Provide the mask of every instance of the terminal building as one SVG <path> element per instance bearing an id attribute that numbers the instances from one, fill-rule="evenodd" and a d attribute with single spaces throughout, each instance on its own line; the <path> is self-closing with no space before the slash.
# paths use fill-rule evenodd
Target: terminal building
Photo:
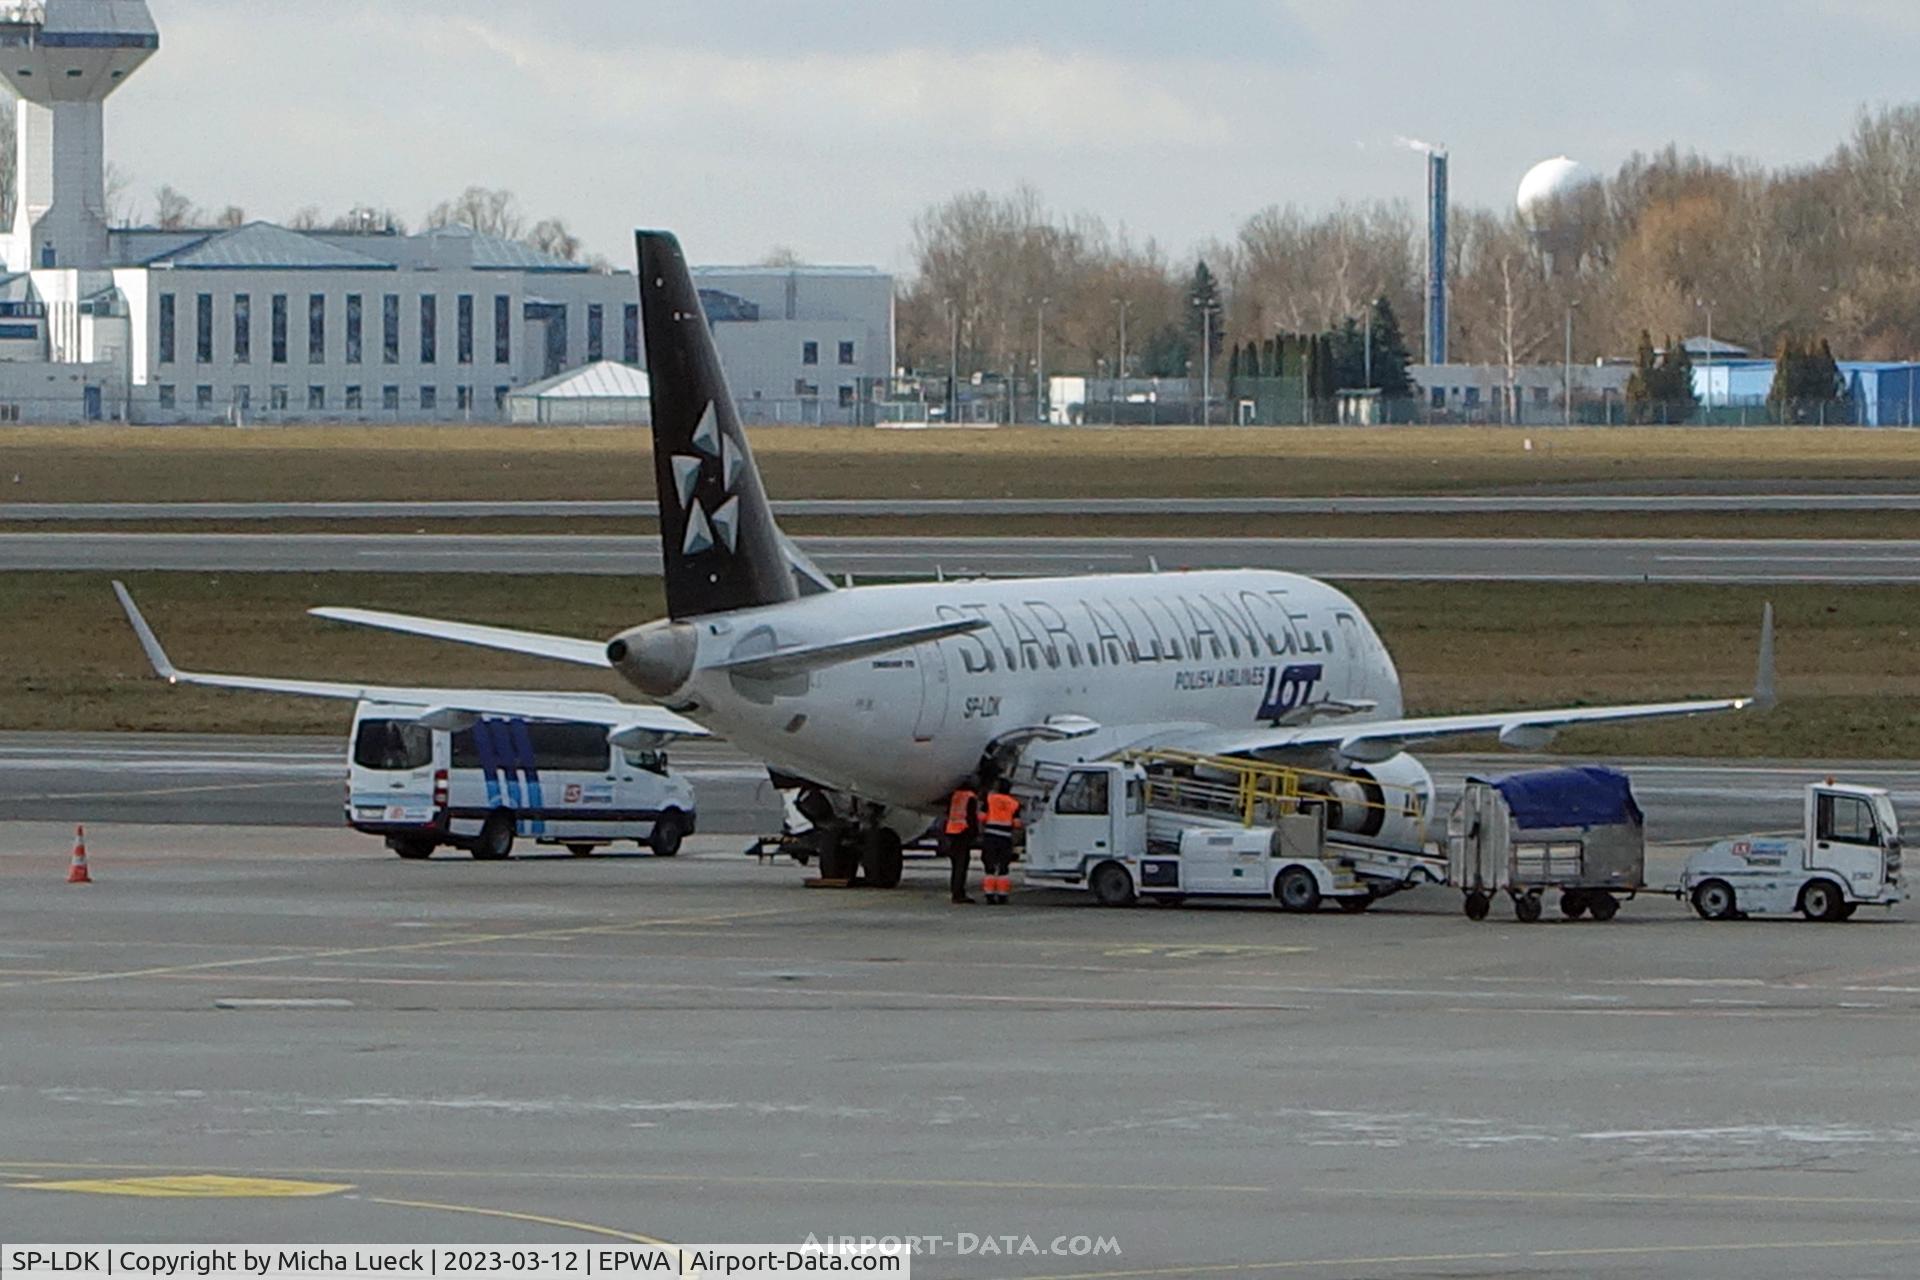
<path id="1" fill-rule="evenodd" d="M 262 221 L 230 229 L 162 230 L 109 227 L 104 180 L 104 109 L 107 98 L 159 49 L 159 35 L 144 0 L 0 0 L 0 72 L 19 96 L 16 216 L 0 247 L 0 421 L 177 423 L 380 422 L 504 422 L 514 391 L 599 362 L 643 363 L 637 288 L 631 271 L 604 272 L 458 226 L 407 236 L 389 231 L 297 231 Z M 869 268 L 704 269 L 698 275 L 736 396 L 748 421 L 870 422 L 870 403 L 886 394 L 894 357 L 893 280 Z"/>

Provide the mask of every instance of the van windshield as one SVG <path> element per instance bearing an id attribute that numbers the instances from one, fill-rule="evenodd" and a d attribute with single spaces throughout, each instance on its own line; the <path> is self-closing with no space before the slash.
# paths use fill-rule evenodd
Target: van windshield
<path id="1" fill-rule="evenodd" d="M 409 771 L 428 767 L 432 762 L 432 731 L 414 722 L 390 719 L 368 719 L 360 723 L 353 746 L 353 763 L 361 768 L 377 771 Z"/>

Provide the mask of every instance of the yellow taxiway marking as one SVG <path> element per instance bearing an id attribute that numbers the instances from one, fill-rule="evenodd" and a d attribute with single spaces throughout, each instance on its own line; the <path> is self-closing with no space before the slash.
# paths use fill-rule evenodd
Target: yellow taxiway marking
<path id="1" fill-rule="evenodd" d="M 1436 1190 L 1338 1187 L 1302 1187 L 1302 1194 L 1390 1199 L 1427 1199 L 1487 1201 L 1491 1198 L 1511 1200 L 1555 1201 L 1591 1203 L 1765 1204 L 1817 1206 L 1873 1206 L 1904 1207 L 1920 1206 L 1920 1198 L 1808 1195 L 1774 1193 L 1656 1192 L 1596 1192 L 1508 1189 L 1474 1189 Z"/>
<path id="2" fill-rule="evenodd" d="M 1849 1239 L 1708 1244 L 1686 1244 L 1361 1256 L 1193 1265 L 1019 1277 L 1019 1280 L 1146 1280 L 1157 1277 L 1273 1273 L 1360 1267 L 1427 1266 L 1495 1262 L 1518 1262 L 1625 1257 L 1651 1258 L 1764 1252 L 1902 1249 L 1920 1245 L 1920 1237 L 1856 1238 Z"/>
<path id="3" fill-rule="evenodd" d="M 744 1186 L 883 1187 L 917 1189 L 984 1190 L 1183 1194 L 1273 1195 L 1277 1189 L 1263 1185 L 1203 1184 L 1132 1184 L 918 1178 L 871 1178 L 815 1176 L 679 1174 L 634 1172 L 594 1173 L 578 1171 L 386 1168 L 362 1169 L 324 1168 L 297 1169 L 269 1168 L 240 1171 L 252 1176 L 277 1175 L 317 1178 L 353 1178 L 363 1181 L 385 1177 L 485 1181 L 517 1180 L 648 1185 L 710 1184 Z M 158 1167 L 136 1164 L 0 1161 L 0 1166 L 33 1177 L 32 1171 L 61 1172 L 141 1172 Z"/>
<path id="4" fill-rule="evenodd" d="M 350 1185 L 256 1177 L 202 1174 L 198 1175 L 154 1176 L 14 1184 L 14 1189 L 22 1189 L 135 1197 L 225 1198 L 277 1198 L 330 1196 L 353 1189 Z"/>
<path id="5" fill-rule="evenodd" d="M 516 1221 L 570 1230 L 619 1240 L 670 1248 L 667 1242 L 650 1236 L 582 1222 L 513 1211 L 453 1204 L 374 1197 L 369 1197 L 368 1202 L 388 1206 L 463 1214 Z"/>

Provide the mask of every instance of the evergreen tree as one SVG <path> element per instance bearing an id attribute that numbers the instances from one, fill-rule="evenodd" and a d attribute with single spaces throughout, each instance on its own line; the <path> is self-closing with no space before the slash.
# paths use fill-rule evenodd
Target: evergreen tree
<path id="1" fill-rule="evenodd" d="M 1660 367 L 1660 396 L 1663 422 L 1677 424 L 1685 422 L 1697 411 L 1699 403 L 1694 384 L 1694 368 L 1692 359 L 1683 342 L 1669 339 Z"/>
<path id="2" fill-rule="evenodd" d="M 1372 333 L 1372 386 L 1379 389 L 1384 399 L 1391 401 L 1405 400 L 1414 394 L 1410 371 L 1412 357 L 1403 330 L 1389 299 L 1383 295 L 1373 304 L 1371 319 Z"/>
<path id="3" fill-rule="evenodd" d="M 1796 387 L 1803 356 L 1798 343 L 1792 335 L 1782 335 L 1774 356 L 1775 370 L 1767 401 L 1770 413 L 1776 422 L 1787 423 L 1795 420 Z"/>
<path id="4" fill-rule="evenodd" d="M 1350 317 L 1330 335 L 1334 390 L 1356 390 L 1368 387 L 1367 337 L 1356 320 Z"/>
<path id="5" fill-rule="evenodd" d="M 1648 331 L 1642 330 L 1636 355 L 1634 372 L 1629 377 L 1625 393 L 1628 421 L 1634 424 L 1644 424 L 1652 422 L 1657 411 L 1655 407 L 1660 389 L 1655 351 Z"/>
<path id="6" fill-rule="evenodd" d="M 1210 351 L 1216 359 L 1220 355 L 1224 330 L 1224 315 L 1218 281 L 1203 259 L 1198 261 L 1189 287 L 1188 308 L 1188 325 L 1195 368 L 1203 357 L 1203 351 Z"/>

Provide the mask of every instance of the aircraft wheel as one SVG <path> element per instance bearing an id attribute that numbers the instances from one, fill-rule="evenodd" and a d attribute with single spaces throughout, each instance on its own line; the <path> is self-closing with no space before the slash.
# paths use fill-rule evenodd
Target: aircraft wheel
<path id="1" fill-rule="evenodd" d="M 1465 895 L 1463 906 L 1464 914 L 1471 920 L 1477 922 L 1485 920 L 1490 912 L 1491 902 L 1490 898 L 1485 892 L 1473 891 Z"/>
<path id="2" fill-rule="evenodd" d="M 1559 905 L 1562 916 L 1569 920 L 1578 920 L 1585 916 L 1593 904 L 1584 892 L 1576 890 L 1563 892 Z M 1599 912 L 1595 911 L 1596 919 Z"/>
<path id="3" fill-rule="evenodd" d="M 1515 917 L 1521 922 L 1530 924 L 1538 922 L 1543 914 L 1543 906 L 1540 896 L 1536 893 L 1528 893 L 1515 899 L 1514 904 Z"/>
<path id="4" fill-rule="evenodd" d="M 676 812 L 668 811 L 657 819 L 649 838 L 649 847 L 656 857 L 671 858 L 679 854 L 685 835 L 685 822 Z"/>
<path id="5" fill-rule="evenodd" d="M 1843 892 L 1832 881 L 1816 880 L 1805 886 L 1801 895 L 1800 908 L 1805 918 L 1811 921 L 1837 922 L 1844 918 L 1842 913 L 1846 905 Z"/>
<path id="6" fill-rule="evenodd" d="M 1733 919 L 1737 911 L 1737 901 L 1733 887 L 1724 881 L 1715 879 L 1706 881 L 1697 886 L 1690 897 L 1696 912 L 1702 919 L 1712 921 L 1724 921 Z"/>
<path id="7" fill-rule="evenodd" d="M 1594 920 L 1601 922 L 1609 921 L 1617 915 L 1619 908 L 1619 901 L 1611 893 L 1597 892 L 1588 897 L 1588 908 Z"/>
<path id="8" fill-rule="evenodd" d="M 504 860 L 511 856 L 515 838 L 515 823 L 512 815 L 504 810 L 489 816 L 472 849 L 472 856 L 477 860 L 491 861 Z"/>
<path id="9" fill-rule="evenodd" d="M 1294 866 L 1283 871 L 1276 879 L 1274 895 L 1284 911 L 1296 913 L 1313 913 L 1321 907 L 1322 896 L 1318 884 L 1311 872 L 1302 867 Z"/>
<path id="10" fill-rule="evenodd" d="M 901 881 L 903 870 L 903 848 L 899 836 L 888 828 L 873 828 L 863 838 L 862 862 L 865 880 L 870 887 L 885 889 L 897 888 Z"/>
<path id="11" fill-rule="evenodd" d="M 1108 907 L 1131 907 L 1137 899 L 1132 877 L 1126 868 L 1118 863 L 1109 861 L 1096 867 L 1089 879 L 1089 887 L 1095 898 L 1101 905 Z"/>

